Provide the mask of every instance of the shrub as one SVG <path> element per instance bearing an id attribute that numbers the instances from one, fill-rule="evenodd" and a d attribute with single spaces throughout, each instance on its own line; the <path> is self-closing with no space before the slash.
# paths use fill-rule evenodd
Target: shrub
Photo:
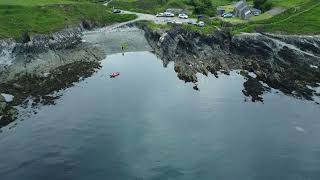
<path id="1" fill-rule="evenodd" d="M 272 7 L 272 0 L 254 0 L 254 7 L 263 11 L 264 12 L 270 10 Z"/>
<path id="2" fill-rule="evenodd" d="M 216 15 L 215 14 L 215 10 L 214 5 L 213 5 L 211 0 L 191 0 L 191 5 L 194 6 L 194 12 L 197 14 L 206 14 L 210 16 Z"/>

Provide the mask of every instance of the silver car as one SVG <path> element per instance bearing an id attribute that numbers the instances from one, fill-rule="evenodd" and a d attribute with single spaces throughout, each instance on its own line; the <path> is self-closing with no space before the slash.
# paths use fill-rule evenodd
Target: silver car
<path id="1" fill-rule="evenodd" d="M 206 24 L 202 21 L 199 21 L 197 25 L 200 27 L 204 27 L 205 25 Z"/>
<path id="2" fill-rule="evenodd" d="M 188 19 L 188 15 L 184 14 L 179 14 L 179 16 L 178 17 L 182 19 Z"/>

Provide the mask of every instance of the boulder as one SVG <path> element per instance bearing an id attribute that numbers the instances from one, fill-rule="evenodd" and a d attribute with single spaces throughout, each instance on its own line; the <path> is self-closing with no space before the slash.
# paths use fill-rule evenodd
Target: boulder
<path id="1" fill-rule="evenodd" d="M 9 94 L 1 93 L 3 94 L 0 94 L 4 99 L 5 100 L 3 101 L 8 103 L 13 101 L 14 97 L 13 95 Z"/>

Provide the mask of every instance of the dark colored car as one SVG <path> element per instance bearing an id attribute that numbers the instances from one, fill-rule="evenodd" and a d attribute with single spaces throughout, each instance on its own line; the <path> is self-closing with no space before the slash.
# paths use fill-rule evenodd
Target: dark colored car
<path id="1" fill-rule="evenodd" d="M 117 9 L 115 9 L 111 12 L 116 13 L 121 13 L 121 10 Z"/>
<path id="2" fill-rule="evenodd" d="M 197 18 L 200 19 L 205 18 L 205 15 L 198 15 Z"/>

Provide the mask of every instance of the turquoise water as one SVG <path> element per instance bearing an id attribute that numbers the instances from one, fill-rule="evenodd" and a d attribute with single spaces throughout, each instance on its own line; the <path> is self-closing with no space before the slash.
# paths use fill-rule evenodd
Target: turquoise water
<path id="1" fill-rule="evenodd" d="M 320 180 L 320 107 L 311 102 L 295 99 L 273 91 L 264 95 L 265 103 L 244 102 L 244 97 L 242 93 L 244 79 L 233 72 L 230 76 L 222 75 L 217 79 L 213 76 L 207 78 L 199 76 L 199 91 L 192 90 L 192 85 L 178 80 L 171 63 L 168 68 L 163 68 L 162 62 L 149 52 L 136 52 L 123 55 L 119 54 L 108 56 L 102 63 L 104 67 L 92 76 L 61 92 L 62 96 L 54 106 L 44 106 L 39 108 L 36 114 L 24 117 L 24 121 L 18 121 L 18 125 L 13 129 L 5 128 L 0 135 L 0 180 L 7 180 L 139 180 L 272 180 Z M 111 79 L 107 76 L 114 71 L 122 72 L 118 78 Z"/>

